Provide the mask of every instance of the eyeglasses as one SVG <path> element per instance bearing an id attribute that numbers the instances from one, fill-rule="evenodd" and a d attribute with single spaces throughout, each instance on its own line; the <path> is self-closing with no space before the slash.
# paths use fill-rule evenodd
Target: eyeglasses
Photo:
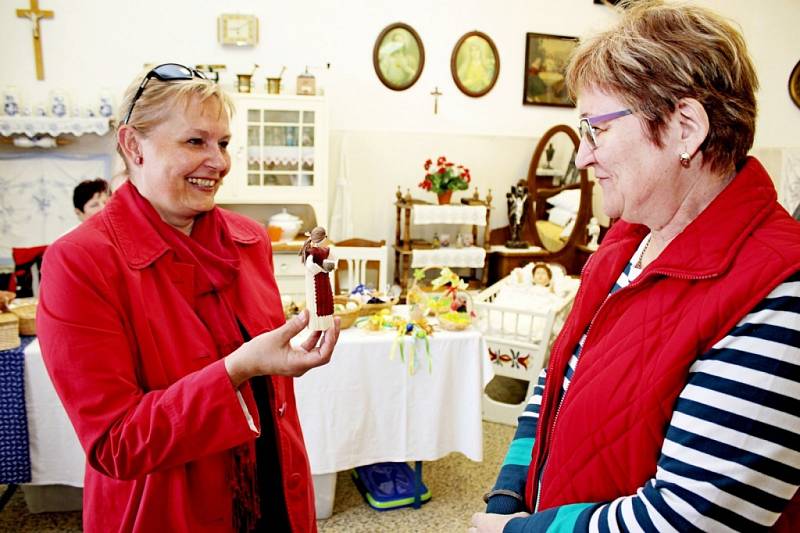
<path id="1" fill-rule="evenodd" d="M 167 81 L 190 80 L 194 78 L 207 79 L 203 73 L 182 65 L 173 63 L 157 65 L 146 74 L 132 100 L 128 111 L 123 120 L 123 124 L 128 124 L 135 104 L 141 96 L 150 80 L 154 77 L 161 81 Z"/>
<path id="2" fill-rule="evenodd" d="M 580 137 L 587 140 L 593 148 L 597 148 L 597 143 L 595 125 L 613 120 L 633 113 L 633 111 L 629 109 L 624 109 L 624 110 L 596 116 L 581 118 L 579 125 L 579 129 Z"/>

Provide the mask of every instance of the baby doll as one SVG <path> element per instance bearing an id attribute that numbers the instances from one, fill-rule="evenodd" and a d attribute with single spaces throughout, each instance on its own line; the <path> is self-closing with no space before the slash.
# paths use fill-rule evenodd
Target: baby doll
<path id="1" fill-rule="evenodd" d="M 533 284 L 534 287 L 540 287 L 546 289 L 550 292 L 553 292 L 552 275 L 551 269 L 545 263 L 538 263 L 534 265 L 532 272 Z"/>

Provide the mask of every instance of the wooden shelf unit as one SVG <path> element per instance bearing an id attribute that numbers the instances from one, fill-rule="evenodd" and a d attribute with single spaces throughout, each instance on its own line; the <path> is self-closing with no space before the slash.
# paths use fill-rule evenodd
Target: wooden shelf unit
<path id="1" fill-rule="evenodd" d="M 396 227 L 394 251 L 395 255 L 395 281 L 401 286 L 403 296 L 406 292 L 407 286 L 410 275 L 413 250 L 430 249 L 430 243 L 423 243 L 417 240 L 413 239 L 411 217 L 414 205 L 436 205 L 432 203 L 413 198 L 409 191 L 403 196 L 399 186 L 396 192 Z M 461 199 L 461 203 L 454 205 L 475 206 L 483 206 L 486 212 L 485 224 L 480 246 L 484 249 L 486 253 L 479 282 L 480 286 L 475 288 L 485 287 L 488 279 L 489 243 L 491 205 L 492 197 L 490 188 L 484 200 L 480 198 L 476 188 L 472 197 Z M 479 233 L 477 224 L 472 224 L 472 231 L 473 246 L 479 246 Z M 477 272 L 478 268 L 472 268 L 473 274 L 473 279 L 478 279 Z M 472 282 L 470 289 L 476 283 Z M 453 265 L 439 265 L 444 267 Z"/>

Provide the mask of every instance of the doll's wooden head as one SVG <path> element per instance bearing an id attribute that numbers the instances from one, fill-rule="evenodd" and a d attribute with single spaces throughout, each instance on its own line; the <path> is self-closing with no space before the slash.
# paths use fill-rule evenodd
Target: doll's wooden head
<path id="1" fill-rule="evenodd" d="M 300 251 L 303 263 L 305 263 L 309 248 L 313 245 L 319 245 L 323 243 L 327 237 L 327 234 L 325 228 L 318 226 L 311 230 L 311 232 L 307 233 L 308 237 Z"/>

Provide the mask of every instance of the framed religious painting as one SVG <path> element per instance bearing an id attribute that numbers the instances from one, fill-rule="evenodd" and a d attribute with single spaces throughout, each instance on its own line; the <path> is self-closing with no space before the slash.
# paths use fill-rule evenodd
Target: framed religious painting
<path id="1" fill-rule="evenodd" d="M 578 43 L 578 38 L 555 35 L 532 33 L 526 33 L 525 71 L 523 93 L 523 104 L 568 107 L 576 107 L 569 97 L 565 81 L 565 71 L 571 55 Z"/>
<path id="2" fill-rule="evenodd" d="M 500 61 L 496 46 L 489 36 L 479 31 L 472 31 L 462 36 L 456 44 L 451 55 L 451 70 L 454 81 L 458 88 L 465 94 L 472 97 L 480 97 L 488 93 L 496 83 L 499 73 Z"/>
<path id="3" fill-rule="evenodd" d="M 795 105 L 800 108 L 800 60 L 794 67 L 790 76 L 789 81 L 789 93 L 792 100 Z"/>
<path id="4" fill-rule="evenodd" d="M 425 57 L 423 44 L 417 32 L 409 25 L 402 23 L 394 23 L 383 29 L 376 40 L 373 50 L 373 64 L 379 80 L 388 88 L 397 91 L 407 90 L 419 79 L 424 65 Z"/>

